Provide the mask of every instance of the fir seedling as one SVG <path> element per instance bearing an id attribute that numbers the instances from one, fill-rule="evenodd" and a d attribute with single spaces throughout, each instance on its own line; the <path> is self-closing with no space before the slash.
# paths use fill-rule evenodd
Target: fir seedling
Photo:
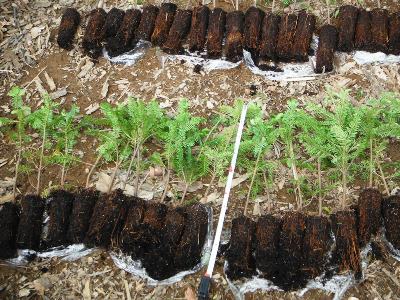
<path id="1" fill-rule="evenodd" d="M 195 147 L 199 145 L 207 131 L 199 129 L 199 125 L 203 122 L 203 119 L 199 117 L 193 117 L 188 110 L 188 101 L 184 100 L 179 103 L 177 115 L 168 122 L 168 131 L 165 137 L 165 149 L 164 156 L 167 162 L 167 178 L 162 200 L 165 198 L 167 191 L 170 178 L 170 169 L 174 170 L 177 175 L 183 180 L 185 187 L 181 199 L 181 203 L 185 198 L 188 187 L 195 181 L 202 176 L 207 173 L 208 168 L 208 164 L 204 154 L 199 154 Z"/>
<path id="2" fill-rule="evenodd" d="M 130 98 L 124 107 L 125 113 L 118 116 L 122 117 L 119 121 L 122 131 L 127 138 L 131 146 L 134 150 L 129 164 L 127 178 L 129 177 L 133 163 L 136 157 L 136 172 L 134 188 L 135 188 L 135 195 L 137 196 L 139 185 L 140 168 L 141 158 L 143 156 L 144 144 L 152 137 L 159 134 L 159 132 L 165 125 L 165 119 L 162 111 L 156 101 L 153 101 L 147 104 L 142 101 Z M 126 183 L 126 179 L 123 186 L 124 190 Z"/>
<path id="3" fill-rule="evenodd" d="M 52 100 L 49 95 L 43 95 L 44 99 L 43 103 L 39 109 L 38 109 L 29 116 L 29 122 L 32 128 L 37 131 L 39 135 L 41 140 L 40 151 L 38 155 L 39 163 L 37 167 L 37 179 L 36 192 L 38 195 L 40 194 L 41 180 L 42 173 L 45 156 L 45 150 L 50 149 L 52 145 L 52 142 L 50 138 L 54 131 L 55 110 L 59 105 Z"/>
<path id="4" fill-rule="evenodd" d="M 5 128 L 11 126 L 13 127 L 9 132 L 11 141 L 16 144 L 17 155 L 15 167 L 15 172 L 13 186 L 13 198 L 15 202 L 16 197 L 17 183 L 21 165 L 22 155 L 26 148 L 26 144 L 31 140 L 27 133 L 28 120 L 31 110 L 29 106 L 24 105 L 22 96 L 25 94 L 25 91 L 19 87 L 15 86 L 10 90 L 8 94 L 11 98 L 11 102 L 12 108 L 11 114 L 16 117 L 13 119 L 5 118 L 0 118 L 0 127 Z"/>
<path id="5" fill-rule="evenodd" d="M 381 97 L 382 98 L 370 100 L 368 104 L 362 107 L 363 112 L 362 129 L 362 133 L 364 140 L 365 148 L 368 148 L 369 154 L 368 164 L 369 170 L 369 186 L 372 187 L 374 182 L 374 177 L 380 177 L 385 188 L 386 194 L 390 193 L 385 174 L 382 167 L 382 163 L 387 146 L 390 138 L 400 138 L 400 98 L 399 98 L 392 94 L 386 94 Z"/>
<path id="6" fill-rule="evenodd" d="M 351 180 L 352 176 L 350 170 L 356 159 L 359 158 L 365 149 L 361 136 L 362 129 L 363 111 L 350 103 L 347 89 L 337 93 L 328 90 L 328 95 L 325 99 L 325 105 L 320 107 L 316 106 L 310 107 L 318 117 L 322 118 L 325 125 L 329 127 L 329 136 L 326 146 L 329 151 L 329 156 L 338 171 L 341 175 L 342 195 L 340 202 L 340 208 L 345 209 L 347 205 L 347 194 L 348 184 Z M 332 111 L 327 110 L 327 107 L 333 107 Z"/>
<path id="7" fill-rule="evenodd" d="M 310 115 L 306 115 L 303 119 L 303 127 L 301 132 L 299 136 L 302 144 L 306 151 L 313 161 L 316 161 L 316 166 L 318 178 L 318 213 L 320 217 L 322 215 L 323 201 L 323 193 L 324 189 L 322 185 L 322 162 L 329 158 L 330 153 L 328 148 L 329 146 L 328 140 L 329 141 L 330 130 L 328 126 L 322 122 Z"/>
<path id="8" fill-rule="evenodd" d="M 252 149 L 252 155 L 254 159 L 255 157 L 255 162 L 252 166 L 250 171 L 252 175 L 247 195 L 246 200 L 244 211 L 244 215 L 248 214 L 247 213 L 247 209 L 249 201 L 251 196 L 255 197 L 257 194 L 257 190 L 255 193 L 254 185 L 255 187 L 256 178 L 260 178 L 261 183 L 266 176 L 267 169 L 271 173 L 272 164 L 266 160 L 266 156 L 271 150 L 273 146 L 276 141 L 278 133 L 274 125 L 275 120 L 273 119 L 266 121 L 263 120 L 261 114 L 256 117 L 248 122 L 250 124 L 248 129 L 248 133 L 251 137 L 250 142 Z M 265 186 L 266 184 L 267 195 L 269 195 L 268 187 L 268 183 L 264 182 Z M 270 208 L 270 202 L 269 205 Z"/>
<path id="9" fill-rule="evenodd" d="M 132 149 L 127 136 L 124 133 L 124 122 L 122 122 L 125 111 L 124 105 L 118 105 L 113 107 L 108 103 L 102 103 L 101 108 L 106 120 L 111 128 L 98 132 L 101 143 L 97 150 L 100 156 L 107 162 L 114 162 L 115 164 L 114 170 L 112 174 L 108 191 L 109 193 L 113 188 L 116 175 L 118 172 L 120 167 L 125 160 L 132 155 Z"/>
<path id="10" fill-rule="evenodd" d="M 286 111 L 277 115 L 276 119 L 278 127 L 277 128 L 277 133 L 280 140 L 284 145 L 285 154 L 285 158 L 287 166 L 291 169 L 293 179 L 295 186 L 295 194 L 297 206 L 297 210 L 302 210 L 303 206 L 303 197 L 301 189 L 301 179 L 298 172 L 297 162 L 297 156 L 295 152 L 295 146 L 294 142 L 297 136 L 297 130 L 298 126 L 302 127 L 300 123 L 305 113 L 304 111 L 298 108 L 298 104 L 295 100 L 288 101 L 288 106 Z"/>
<path id="11" fill-rule="evenodd" d="M 66 175 L 68 170 L 73 163 L 77 161 L 73 154 L 73 150 L 78 138 L 81 127 L 77 121 L 78 116 L 79 112 L 79 108 L 74 104 L 69 111 L 63 110 L 55 119 L 55 127 L 61 129 L 54 132 L 54 138 L 56 143 L 55 150 L 52 156 L 51 160 L 61 166 L 61 175 L 60 184 L 62 188 L 64 187 Z"/>
<path id="12" fill-rule="evenodd" d="M 236 133 L 238 124 L 243 106 L 243 101 L 238 101 L 232 106 L 222 106 L 217 116 L 214 121 L 214 124 L 203 141 L 201 151 L 206 157 L 210 166 L 211 179 L 204 195 L 206 199 L 213 185 L 215 180 L 224 176 L 229 165 L 233 150 L 233 138 Z M 248 109 L 247 115 L 251 117 L 259 112 L 259 108 L 254 105 L 250 105 Z"/>

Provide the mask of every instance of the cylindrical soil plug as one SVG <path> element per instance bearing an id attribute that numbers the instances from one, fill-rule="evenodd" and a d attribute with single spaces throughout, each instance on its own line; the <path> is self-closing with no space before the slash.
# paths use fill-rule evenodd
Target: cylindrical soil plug
<path id="1" fill-rule="evenodd" d="M 207 54 L 209 58 L 220 58 L 222 55 L 222 42 L 224 37 L 226 18 L 226 12 L 220 8 L 215 8 L 212 12 L 210 16 L 208 29 L 207 40 Z"/>
<path id="2" fill-rule="evenodd" d="M 371 42 L 371 27 L 370 16 L 369 12 L 363 9 L 360 9 L 358 16 L 355 33 L 355 37 L 354 44 L 356 50 L 369 50 L 371 46 L 370 44 Z"/>
<path id="3" fill-rule="evenodd" d="M 152 35 L 151 40 L 154 46 L 160 46 L 160 47 L 164 44 L 168 37 L 169 31 L 172 25 L 175 15 L 177 7 L 174 3 L 163 3 L 156 19 L 154 31 Z"/>
<path id="4" fill-rule="evenodd" d="M 355 31 L 358 15 L 358 8 L 350 5 L 340 6 L 339 13 L 337 22 L 338 30 L 338 45 L 337 47 L 339 51 L 346 52 L 350 52 L 354 50 L 354 41 Z"/>
<path id="5" fill-rule="evenodd" d="M 283 61 L 287 62 L 293 59 L 292 50 L 295 32 L 296 31 L 297 23 L 298 16 L 294 14 L 287 14 L 282 16 L 280 21 L 279 32 L 276 49 L 276 53 L 278 58 Z"/>
<path id="6" fill-rule="evenodd" d="M 240 61 L 243 56 L 244 32 L 244 13 L 241 11 L 235 11 L 227 14 L 226 21 L 226 47 L 225 52 L 227 60 L 234 62 Z"/>
<path id="7" fill-rule="evenodd" d="M 107 49 L 109 55 L 112 57 L 119 55 L 128 51 L 134 48 L 135 44 L 133 43 L 135 30 L 136 30 L 140 21 L 141 17 L 141 11 L 137 9 L 130 9 L 126 11 L 126 12 L 121 26 L 116 35 L 116 36 L 107 39 L 106 49 Z"/>
<path id="8" fill-rule="evenodd" d="M 103 26 L 104 26 L 107 14 L 102 8 L 94 9 L 90 14 L 90 16 L 83 39 L 82 44 L 85 54 L 94 59 L 97 59 L 101 54 L 102 48 Z"/>
<path id="9" fill-rule="evenodd" d="M 135 42 L 140 41 L 138 40 L 150 41 L 153 33 L 155 24 L 159 11 L 158 7 L 157 7 L 153 5 L 148 5 L 143 8 L 142 17 L 140 21 L 139 25 L 135 33 Z"/>
<path id="10" fill-rule="evenodd" d="M 113 7 L 108 13 L 106 17 L 106 19 L 103 30 L 103 39 L 104 41 L 109 38 L 115 36 L 120 28 L 124 18 L 125 13 L 123 10 Z"/>
<path id="11" fill-rule="evenodd" d="M 307 62 L 313 33 L 315 28 L 316 20 L 315 16 L 310 14 L 303 10 L 299 13 L 298 17 L 296 30 L 292 47 L 292 55 L 296 61 Z"/>
<path id="12" fill-rule="evenodd" d="M 371 42 L 371 52 L 381 52 L 388 53 L 388 32 L 389 18 L 388 11 L 384 9 L 375 9 L 370 12 L 371 20 L 371 33 L 372 37 Z"/>
<path id="13" fill-rule="evenodd" d="M 181 10 L 179 9 L 176 14 L 172 25 L 169 32 L 168 37 L 162 48 L 166 53 L 173 54 L 178 54 L 183 52 L 182 45 L 183 42 L 189 32 L 192 16 L 192 10 Z"/>
<path id="14" fill-rule="evenodd" d="M 389 46 L 388 48 L 389 54 L 398 55 L 400 55 L 400 12 L 395 13 L 391 14 L 389 21 Z"/>
<path id="15" fill-rule="evenodd" d="M 196 51 L 203 51 L 205 45 L 208 25 L 209 19 L 210 9 L 205 5 L 195 7 L 192 14 L 191 27 L 188 39 L 189 39 L 189 51 L 193 52 Z"/>
<path id="16" fill-rule="evenodd" d="M 280 16 L 275 14 L 267 14 L 263 21 L 261 33 L 261 39 L 259 47 L 259 60 L 271 60 L 276 61 L 277 57 L 276 56 L 276 48 L 279 30 Z"/>
<path id="17" fill-rule="evenodd" d="M 333 70 L 333 66 L 334 52 L 336 49 L 337 35 L 337 30 L 335 26 L 329 24 L 321 27 L 319 37 L 319 42 L 316 57 L 316 64 L 315 73 L 322 73 L 329 72 Z"/>
<path id="18" fill-rule="evenodd" d="M 251 53 L 253 60 L 257 60 L 258 54 L 258 46 L 260 41 L 261 33 L 261 29 L 263 21 L 265 14 L 262 10 L 256 7 L 252 6 L 246 12 L 245 16 L 244 39 L 244 43 L 245 49 Z"/>
<path id="19" fill-rule="evenodd" d="M 79 12 L 73 8 L 67 8 L 62 16 L 60 26 L 59 26 L 57 42 L 60 47 L 67 50 L 71 50 L 72 48 L 73 40 L 76 33 L 81 20 Z"/>

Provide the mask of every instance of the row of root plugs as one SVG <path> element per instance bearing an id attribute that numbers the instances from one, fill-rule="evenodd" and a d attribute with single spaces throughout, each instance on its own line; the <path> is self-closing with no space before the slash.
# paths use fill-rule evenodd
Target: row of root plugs
<path id="1" fill-rule="evenodd" d="M 211 59 L 217 59 L 225 56 L 228 61 L 237 62 L 243 58 L 243 50 L 249 51 L 256 65 L 262 70 L 279 70 L 277 62 L 307 62 L 313 51 L 310 47 L 314 31 L 319 34 L 319 40 L 314 68 L 316 73 L 323 73 L 333 71 L 334 51 L 348 52 L 359 50 L 400 55 L 400 12 L 390 13 L 385 9 L 377 8 L 370 11 L 350 5 L 340 6 L 337 17 L 332 24 L 329 16 L 328 23 L 316 29 L 316 17 L 303 10 L 297 13 L 277 14 L 272 12 L 265 12 L 253 5 L 245 12 L 237 10 L 228 13 L 220 8 L 211 9 L 203 4 L 192 9 L 178 9 L 175 3 L 162 3 L 160 8 L 153 5 L 144 6 L 142 10 L 134 8 L 125 11 L 113 7 L 108 13 L 101 7 L 94 9 L 90 13 L 82 43 L 83 52 L 95 60 L 101 56 L 104 46 L 110 56 L 114 57 L 134 49 L 140 40 L 150 42 L 169 54 L 185 54 L 184 44 L 189 52 L 199 54 Z M 74 37 L 81 20 L 79 12 L 73 8 L 67 8 L 62 16 L 57 41 L 60 47 L 68 50 L 73 48 Z"/>
<path id="2" fill-rule="evenodd" d="M 120 251 L 135 260 L 140 260 L 148 275 L 157 280 L 169 278 L 181 271 L 192 269 L 201 261 L 202 251 L 208 229 L 209 216 L 208 209 L 201 204 L 174 207 L 158 202 L 144 200 L 123 194 L 122 190 L 116 190 L 109 193 L 101 193 L 89 188 L 77 190 L 73 193 L 63 190 L 53 190 L 46 199 L 33 195 L 22 196 L 17 203 L 9 202 L 0 205 L 0 259 L 15 257 L 18 249 L 29 249 L 43 251 L 72 244 L 83 243 L 88 247 L 101 247 L 109 250 Z M 369 188 L 361 191 L 357 204 L 345 209 L 338 210 L 328 216 L 303 213 L 299 211 L 292 211 L 269 213 L 259 217 L 256 221 L 244 215 L 233 219 L 228 247 L 220 247 L 219 252 L 228 262 L 226 273 L 229 279 L 238 279 L 258 275 L 268 279 L 283 289 L 290 290 L 304 287 L 309 280 L 325 274 L 329 277 L 338 274 L 353 272 L 356 278 L 362 278 L 361 250 L 370 244 L 375 258 L 389 257 L 393 248 L 400 250 L 400 194 L 384 197 L 377 189 Z M 43 225 L 45 218 L 47 223 Z"/>

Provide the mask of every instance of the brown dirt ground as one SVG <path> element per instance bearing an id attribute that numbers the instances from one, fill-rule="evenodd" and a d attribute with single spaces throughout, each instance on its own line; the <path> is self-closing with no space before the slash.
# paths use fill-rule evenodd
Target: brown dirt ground
<path id="1" fill-rule="evenodd" d="M 0 55 L 0 65 L 12 72 L 0 72 L 0 116 L 6 115 L 10 99 L 6 95 L 10 87 L 15 84 L 27 87 L 28 98 L 32 107 L 36 107 L 40 100 L 36 84 L 31 82 L 38 74 L 44 88 L 48 89 L 42 70 L 46 71 L 56 84 L 57 89 L 66 87 L 68 92 L 66 96 L 58 99 L 66 108 L 75 102 L 83 113 L 87 107 L 102 102 L 101 90 L 106 80 L 109 85 L 106 100 L 112 103 L 122 102 L 128 95 L 147 100 L 154 99 L 165 105 L 168 111 L 172 112 L 181 98 L 188 98 L 194 112 L 204 116 L 211 114 L 222 104 L 232 104 L 236 98 L 253 99 L 262 104 L 266 114 L 283 110 L 288 99 L 296 98 L 303 104 L 309 101 L 320 101 L 325 94 L 325 86 L 329 85 L 334 89 L 350 88 L 355 101 L 361 101 L 359 95 L 377 96 L 384 91 L 399 92 L 400 80 L 400 65 L 380 66 L 373 65 L 359 66 L 350 62 L 338 66 L 335 73 L 308 81 L 286 82 L 274 82 L 253 74 L 244 66 L 229 70 L 195 73 L 190 66 L 178 62 L 168 63 L 162 69 L 161 62 L 162 53 L 157 49 L 150 49 L 140 61 L 131 67 L 112 65 L 104 59 L 95 64 L 83 78 L 77 78 L 83 66 L 91 62 L 82 55 L 79 44 L 69 53 L 59 49 L 54 43 L 62 7 L 67 3 L 79 9 L 83 14 L 83 25 L 86 21 L 85 13 L 92 9 L 95 1 L 55 1 L 47 6 L 46 1 L 14 1 L 21 18 L 22 40 L 12 47 L 6 39 L 18 37 L 14 24 L 12 1 L 1 1 L 0 22 L 3 34 L 0 40 Z M 127 289 L 133 299 L 184 299 L 187 288 L 196 290 L 202 272 L 187 277 L 179 283 L 166 287 L 148 287 L 143 281 L 115 267 L 107 253 L 98 251 L 75 262 L 64 262 L 58 259 L 48 259 L 35 262 L 23 268 L 11 268 L 0 262 L 0 298 L 16 299 L 25 288 L 29 291 L 28 299 L 39 299 L 43 298 L 62 299 L 88 298 L 87 289 L 92 298 L 128 298 Z M 365 281 L 347 291 L 344 298 L 352 296 L 362 299 L 399 299 L 400 263 L 373 261 L 368 267 Z M 85 183 L 88 166 L 95 161 L 96 140 L 88 139 L 80 141 L 77 147 L 86 165 L 79 165 L 68 171 L 67 180 L 71 186 L 81 186 Z M 0 139 L 0 158 L 8 158 L 8 163 L 0 169 L 0 180 L 13 177 L 14 147 L 5 139 Z M 49 44 L 37 53 L 35 41 L 29 44 L 29 22 L 35 26 L 48 25 L 50 35 Z M 212 299 L 233 299 L 222 271 L 222 261 L 218 262 Z M 297 10 L 305 7 L 318 16 L 319 25 L 326 17 L 325 0 L 300 1 L 285 10 Z M 247 188 L 246 182 L 235 189 L 232 199 L 232 207 L 228 212 L 227 223 L 244 209 L 243 193 Z M 245 299 L 300 299 L 295 293 L 271 292 L 255 292 L 247 295 Z M 45 169 L 44 186 L 57 184 L 60 176 L 58 167 L 50 167 Z M 32 192 L 35 184 L 35 174 L 21 177 L 20 193 Z M 278 205 L 277 209 L 294 203 L 293 196 L 284 189 L 278 192 L 276 196 L 282 203 Z M 332 299 L 334 296 L 318 291 L 310 291 L 302 299 Z M 400 5 L 397 0 L 382 0 L 381 5 L 393 11 L 400 9 Z M 106 1 L 107 8 L 116 5 L 125 9 L 129 5 L 127 1 Z M 36 54 L 32 61 L 21 56 L 23 47 Z M 390 151 L 391 160 L 399 160 L 397 144 L 393 144 Z M 228 10 L 233 10 L 230 1 L 218 1 L 218 6 Z M 376 1 L 367 0 L 361 6 L 371 8 L 377 6 Z M 257 95 L 249 96 L 249 85 L 257 86 Z M 335 4 L 358 4 L 358 1 L 344 0 Z M 252 2 L 246 1 L 241 4 L 241 9 L 247 8 Z M 307 210 L 315 212 L 315 202 Z M 219 205 L 214 205 L 215 215 L 219 212 Z M 277 10 L 284 9 L 277 0 Z M 79 30 L 79 43 L 84 32 Z M 185 6 L 185 2 L 179 1 L 180 6 Z M 36 6 L 44 2 L 44 8 Z M 260 6 L 269 9 L 270 4 Z M 98 109 L 93 114 L 100 114 Z"/>

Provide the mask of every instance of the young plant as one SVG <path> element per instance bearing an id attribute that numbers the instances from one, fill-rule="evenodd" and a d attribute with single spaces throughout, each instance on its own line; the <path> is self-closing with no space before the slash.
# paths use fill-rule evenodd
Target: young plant
<path id="1" fill-rule="evenodd" d="M 233 145 L 232 140 L 236 132 L 243 105 L 243 101 L 238 101 L 232 106 L 222 106 L 217 116 L 213 121 L 213 125 L 209 132 L 203 141 L 201 151 L 206 157 L 210 165 L 211 179 L 204 195 L 206 199 L 213 185 L 215 180 L 222 177 L 227 169 L 228 168 L 233 151 Z"/>
<path id="2" fill-rule="evenodd" d="M 271 171 L 271 164 L 266 160 L 266 156 L 271 150 L 277 138 L 277 131 L 274 125 L 275 120 L 271 118 L 268 122 L 263 120 L 260 113 L 256 118 L 250 120 L 249 122 L 250 124 L 248 130 L 249 135 L 251 136 L 250 141 L 252 149 L 252 155 L 255 159 L 255 163 L 251 167 L 251 174 L 252 174 L 244 210 L 244 215 L 248 214 L 247 213 L 247 209 L 249 201 L 251 196 L 256 196 L 258 192 L 254 192 L 254 184 L 256 180 L 258 176 L 261 182 L 268 176 L 265 175 L 268 170 Z M 266 184 L 267 193 L 269 196 L 268 187 L 268 182 L 263 182 Z"/>
<path id="3" fill-rule="evenodd" d="M 56 130 L 53 135 L 56 143 L 55 151 L 50 159 L 61 166 L 61 175 L 60 184 L 63 189 L 66 175 L 69 168 L 73 163 L 77 161 L 73 154 L 73 150 L 78 138 L 81 127 L 77 121 L 77 118 L 79 113 L 79 109 L 76 105 L 72 105 L 71 109 L 69 111 L 63 110 L 55 119 L 55 127 L 63 130 Z"/>
<path id="4" fill-rule="evenodd" d="M 300 123 L 306 113 L 302 110 L 298 108 L 298 104 L 295 100 L 288 101 L 288 106 L 286 111 L 277 115 L 276 119 L 278 127 L 277 128 L 277 133 L 280 140 L 284 145 L 285 158 L 287 166 L 291 169 L 292 174 L 295 187 L 295 194 L 297 206 L 297 210 L 302 210 L 303 206 L 303 197 L 301 189 L 301 180 L 299 175 L 296 160 L 297 162 L 297 156 L 295 152 L 295 146 L 294 142 L 297 137 L 297 131 L 298 127 L 302 127 Z"/>
<path id="5" fill-rule="evenodd" d="M 15 143 L 17 152 L 17 157 L 15 167 L 15 172 L 13 186 L 13 198 L 15 202 L 16 196 L 16 190 L 18 178 L 22 157 L 22 155 L 26 148 L 26 143 L 30 141 L 30 137 L 27 133 L 28 117 L 32 111 L 29 106 L 24 105 L 22 96 L 25 94 L 25 91 L 19 87 L 15 86 L 10 90 L 8 94 L 12 99 L 11 103 L 12 107 L 11 114 L 15 116 L 15 119 L 4 118 L 0 118 L 0 126 L 4 128 L 6 126 L 12 126 L 10 133 L 10 139 Z"/>
<path id="6" fill-rule="evenodd" d="M 299 136 L 300 140 L 306 151 L 312 160 L 316 162 L 316 167 L 318 175 L 318 213 L 320 217 L 322 215 L 323 201 L 323 195 L 324 189 L 322 183 L 322 162 L 329 158 L 329 138 L 330 132 L 328 126 L 319 120 L 310 115 L 306 115 L 303 119 L 303 125 L 302 131 Z"/>
<path id="7" fill-rule="evenodd" d="M 369 170 L 369 186 L 372 187 L 374 182 L 374 176 L 381 177 L 386 193 L 390 194 L 389 188 L 387 182 L 382 166 L 383 158 L 390 138 L 400 138 L 400 98 L 397 97 L 391 94 L 384 94 L 381 98 L 369 101 L 367 105 L 363 106 L 362 134 L 364 138 L 365 146 L 368 150 L 369 154 L 368 164 Z"/>
<path id="8" fill-rule="evenodd" d="M 131 146 L 134 150 L 131 156 L 131 159 L 129 164 L 127 178 L 129 177 L 133 163 L 136 157 L 136 172 L 134 188 L 136 197 L 138 192 L 139 187 L 140 165 L 145 143 L 147 141 L 151 138 L 159 134 L 159 132 L 165 125 L 165 118 L 162 111 L 156 101 L 153 101 L 147 104 L 141 101 L 131 98 L 129 98 L 127 103 L 124 107 L 126 113 L 116 116 L 120 118 L 119 123 L 123 133 L 127 138 Z M 122 187 L 124 190 L 126 183 L 126 179 Z"/>
<path id="9" fill-rule="evenodd" d="M 37 177 L 36 194 L 40 195 L 41 179 L 42 173 L 45 156 L 45 150 L 51 148 L 52 142 L 50 138 L 54 131 L 55 119 L 55 110 L 59 105 L 52 100 L 48 95 L 44 95 L 43 103 L 40 108 L 33 112 L 29 117 L 29 123 L 34 130 L 36 130 L 39 135 L 41 140 L 39 154 L 39 163 L 37 167 Z"/>
<path id="10" fill-rule="evenodd" d="M 349 99 L 348 91 L 344 90 L 338 93 L 334 93 L 328 90 L 328 95 L 325 99 L 325 106 L 319 106 L 310 107 L 318 117 L 322 118 L 322 122 L 329 128 L 329 133 L 326 147 L 329 152 L 329 158 L 336 167 L 337 171 L 341 173 L 342 196 L 339 204 L 341 209 L 345 209 L 347 205 L 347 194 L 348 184 L 352 177 L 350 170 L 357 158 L 359 158 L 365 149 L 365 147 L 361 137 L 362 129 L 363 111 L 352 104 Z M 332 111 L 327 109 L 328 106 L 333 107 Z"/>
<path id="11" fill-rule="evenodd" d="M 115 165 L 108 189 L 108 193 L 112 190 L 117 172 L 124 161 L 132 155 L 132 148 L 128 138 L 124 133 L 124 121 L 125 109 L 124 105 L 118 105 L 113 107 L 108 103 L 101 103 L 101 109 L 106 121 L 111 128 L 108 128 L 102 131 L 98 132 L 101 143 L 97 150 L 100 156 L 107 162 L 115 162 Z"/>
<path id="12" fill-rule="evenodd" d="M 194 117 L 189 113 L 188 108 L 189 106 L 187 101 L 183 99 L 179 104 L 177 115 L 168 122 L 168 131 L 165 137 L 165 151 L 164 156 L 167 162 L 167 178 L 162 200 L 165 198 L 170 178 L 170 170 L 173 169 L 178 176 L 183 180 L 185 187 L 181 199 L 181 203 L 185 198 L 188 187 L 199 178 L 207 173 L 208 167 L 208 162 L 204 154 L 197 152 L 196 146 L 199 146 L 206 133 L 206 130 L 200 130 L 199 125 L 203 122 L 203 118 L 198 117 Z"/>

